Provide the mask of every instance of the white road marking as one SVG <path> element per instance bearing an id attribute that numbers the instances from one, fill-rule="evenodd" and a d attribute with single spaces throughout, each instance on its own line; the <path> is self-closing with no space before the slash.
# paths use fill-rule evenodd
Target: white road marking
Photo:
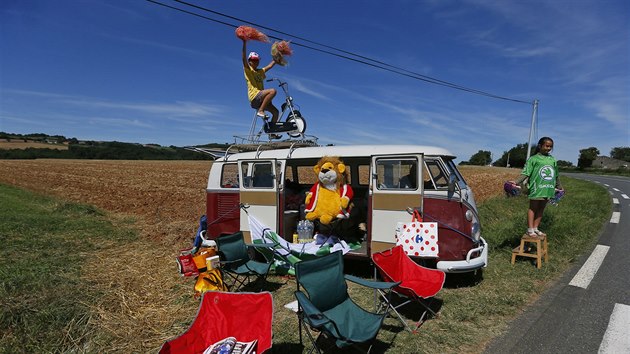
<path id="1" fill-rule="evenodd" d="M 616 303 L 612 312 L 607 329 L 599 348 L 598 353 L 602 354 L 617 353 L 630 353 L 630 336 L 627 334 L 630 333 L 630 306 L 622 304 Z"/>
<path id="2" fill-rule="evenodd" d="M 613 200 L 613 204 L 620 204 L 619 201 L 619 200 L 620 199 L 616 198 L 611 199 Z"/>
<path id="3" fill-rule="evenodd" d="M 602 245 L 597 245 L 592 253 L 584 264 L 578 272 L 573 278 L 569 284 L 570 285 L 586 289 L 590 283 L 597 272 L 610 247 Z"/>
<path id="4" fill-rule="evenodd" d="M 630 197 L 629 196 L 625 194 L 621 194 L 621 196 L 625 199 L 630 199 Z"/>
<path id="5" fill-rule="evenodd" d="M 620 190 L 616 188 L 612 188 L 614 191 L 619 192 L 620 192 Z"/>
<path id="6" fill-rule="evenodd" d="M 619 223 L 620 219 L 620 212 L 613 212 L 610 221 L 610 223 L 615 223 L 615 224 Z"/>
<path id="7" fill-rule="evenodd" d="M 602 184 L 607 187 L 609 187 L 609 184 L 604 184 L 606 183 Z"/>

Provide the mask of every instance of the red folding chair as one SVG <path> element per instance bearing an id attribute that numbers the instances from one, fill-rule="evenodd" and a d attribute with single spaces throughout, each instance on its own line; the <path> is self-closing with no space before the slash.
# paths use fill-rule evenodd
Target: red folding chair
<path id="1" fill-rule="evenodd" d="M 428 311 L 434 316 L 437 315 L 424 300 L 434 297 L 442 288 L 445 280 L 445 273 L 441 271 L 420 266 L 409 257 L 403 250 L 402 246 L 398 245 L 391 249 L 378 253 L 372 254 L 372 259 L 384 281 L 393 282 L 402 282 L 392 290 L 406 300 L 395 306 L 390 302 L 385 302 L 409 331 L 414 332 L 422 324 Z M 399 312 L 399 308 L 415 301 L 425 308 L 413 331 Z"/>
<path id="2" fill-rule="evenodd" d="M 176 353 L 203 353 L 208 347 L 217 342 L 228 337 L 235 337 L 238 342 L 247 342 L 258 340 L 256 353 L 263 353 L 272 347 L 272 338 L 273 302 L 271 292 L 251 293 L 207 292 L 203 295 L 197 315 L 189 329 L 180 336 L 165 343 L 160 350 L 159 354 Z"/>

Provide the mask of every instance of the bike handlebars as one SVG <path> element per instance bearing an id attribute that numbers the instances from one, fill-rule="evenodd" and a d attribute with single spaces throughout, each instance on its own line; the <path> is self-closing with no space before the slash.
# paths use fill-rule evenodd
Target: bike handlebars
<path id="1" fill-rule="evenodd" d="M 278 81 L 279 86 L 283 86 L 287 85 L 287 82 L 283 82 L 283 81 L 277 78 L 270 78 L 265 81 L 269 82 L 274 81 Z"/>

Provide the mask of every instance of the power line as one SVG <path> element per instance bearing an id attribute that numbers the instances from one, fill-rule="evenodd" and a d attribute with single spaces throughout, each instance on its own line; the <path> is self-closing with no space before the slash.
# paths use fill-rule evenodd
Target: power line
<path id="1" fill-rule="evenodd" d="M 532 104 L 532 102 L 506 97 L 467 87 L 421 74 L 371 58 L 304 38 L 284 32 L 262 25 L 232 16 L 181 0 L 172 0 L 183 5 L 247 24 L 306 42 L 318 46 L 329 49 L 329 50 L 323 49 L 293 41 L 291 42 L 293 45 L 309 49 L 366 65 L 422 81 L 492 98 L 527 104 Z M 163 3 L 156 0 L 146 0 L 146 1 L 178 11 L 211 21 L 235 28 L 239 26 L 234 24 L 222 21 L 193 12 Z M 269 38 L 280 40 L 284 39 L 274 36 L 268 35 Z M 332 52 L 331 49 L 339 53 Z"/>

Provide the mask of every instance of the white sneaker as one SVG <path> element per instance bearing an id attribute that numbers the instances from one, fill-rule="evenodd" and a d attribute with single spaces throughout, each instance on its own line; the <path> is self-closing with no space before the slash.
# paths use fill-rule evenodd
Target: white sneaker
<path id="1" fill-rule="evenodd" d="M 534 232 L 537 236 L 542 237 L 546 237 L 547 235 L 543 232 L 537 229 L 535 229 Z"/>

